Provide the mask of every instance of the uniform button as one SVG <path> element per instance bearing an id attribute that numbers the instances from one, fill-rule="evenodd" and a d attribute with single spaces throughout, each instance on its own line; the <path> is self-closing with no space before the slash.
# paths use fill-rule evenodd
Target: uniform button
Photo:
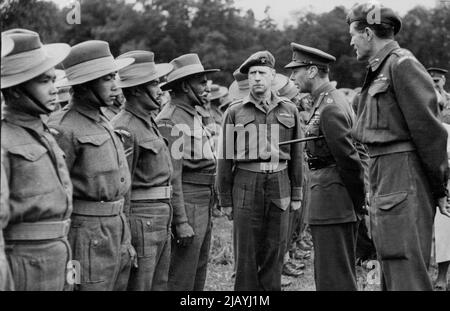
<path id="1" fill-rule="evenodd" d="M 150 220 L 149 222 L 148 220 L 146 223 L 147 226 L 150 226 L 151 224 Z"/>
<path id="2" fill-rule="evenodd" d="M 98 240 L 94 240 L 93 243 L 94 246 L 97 246 L 98 244 Z"/>
<path id="3" fill-rule="evenodd" d="M 38 264 L 37 260 L 31 260 L 30 263 L 31 266 L 38 266 Z"/>
<path id="4" fill-rule="evenodd" d="M 121 182 L 124 182 L 126 180 L 123 178 L 121 178 Z"/>

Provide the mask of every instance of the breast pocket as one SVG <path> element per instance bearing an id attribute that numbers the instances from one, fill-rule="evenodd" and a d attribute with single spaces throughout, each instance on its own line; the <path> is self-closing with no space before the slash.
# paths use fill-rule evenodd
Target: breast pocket
<path id="1" fill-rule="evenodd" d="M 144 171 L 155 170 L 161 170 L 168 169 L 167 164 L 167 159 L 164 159 L 165 148 L 166 148 L 164 140 L 155 139 L 139 143 L 140 155 L 138 162 L 138 167 L 141 167 Z"/>
<path id="2" fill-rule="evenodd" d="M 277 113 L 276 117 L 278 121 L 279 129 L 279 140 L 281 141 L 285 141 L 293 139 L 293 131 L 295 124 L 295 118 L 293 114 L 285 113 Z"/>
<path id="3" fill-rule="evenodd" d="M 370 86 L 368 92 L 371 97 L 371 100 L 369 109 L 370 113 L 369 124 L 369 128 L 376 129 L 387 129 L 389 126 L 388 117 L 389 119 L 389 107 L 391 100 L 390 95 L 388 91 L 389 87 L 389 83 L 386 81 L 382 82 L 376 82 Z"/>
<path id="4" fill-rule="evenodd" d="M 83 172 L 89 176 L 96 176 L 100 174 L 116 170 L 118 170 L 117 155 L 117 151 L 109 134 L 105 133 L 105 134 L 92 135 L 79 137 L 78 141 L 80 145 L 83 169 Z"/>
<path id="5" fill-rule="evenodd" d="M 57 177 L 54 166 L 49 156 L 46 148 L 37 144 L 25 144 L 27 145 L 14 146 L 9 150 L 11 162 L 11 178 L 10 182 L 11 188 L 11 195 L 16 195 L 20 197 L 29 197 L 50 192 L 54 190 L 57 186 Z"/>

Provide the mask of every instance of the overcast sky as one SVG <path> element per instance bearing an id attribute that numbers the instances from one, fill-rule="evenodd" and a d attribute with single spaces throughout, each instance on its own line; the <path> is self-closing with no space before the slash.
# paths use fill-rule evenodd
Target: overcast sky
<path id="1" fill-rule="evenodd" d="M 285 21 L 289 22 L 292 17 L 292 13 L 296 11 L 306 9 L 318 13 L 330 11 L 332 9 L 336 6 L 342 5 L 348 8 L 352 7 L 356 3 L 361 3 L 366 1 L 364 0 L 235 0 L 236 7 L 246 10 L 252 8 L 256 16 L 260 20 L 264 15 L 265 6 L 270 6 L 270 14 L 281 26 Z M 402 15 L 417 5 L 422 5 L 428 8 L 434 7 L 437 2 L 442 1 L 450 1 L 450 0 L 378 0 L 383 4 L 392 8 Z M 71 2 L 71 0 L 48 0 L 56 3 L 59 5 L 64 6 Z M 90 0 L 82 0 L 82 2 Z M 132 2 L 134 0 L 126 0 Z"/>

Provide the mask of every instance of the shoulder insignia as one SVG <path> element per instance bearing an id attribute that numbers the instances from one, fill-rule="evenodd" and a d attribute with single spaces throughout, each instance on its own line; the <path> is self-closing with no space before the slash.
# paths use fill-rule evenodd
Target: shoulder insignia
<path id="1" fill-rule="evenodd" d="M 123 135 L 129 138 L 131 137 L 131 133 L 127 131 L 122 129 L 117 129 L 119 130 L 115 130 L 120 134 Z"/>
<path id="2" fill-rule="evenodd" d="M 333 103 L 333 99 L 329 98 L 327 98 L 326 103 L 330 104 Z"/>

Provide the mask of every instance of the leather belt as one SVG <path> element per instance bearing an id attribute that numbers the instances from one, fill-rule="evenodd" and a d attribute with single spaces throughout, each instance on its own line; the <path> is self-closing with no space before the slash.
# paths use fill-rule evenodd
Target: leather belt
<path id="1" fill-rule="evenodd" d="M 63 221 L 39 222 L 25 222 L 11 225 L 7 227 L 4 231 L 4 240 L 48 240 L 61 238 L 66 237 L 70 229 L 70 219 L 67 219 Z"/>
<path id="2" fill-rule="evenodd" d="M 320 157 L 309 158 L 307 157 L 308 168 L 311 170 L 316 170 L 328 167 L 335 166 L 336 164 L 334 158 L 318 158 Z"/>
<path id="3" fill-rule="evenodd" d="M 380 144 L 366 144 L 367 149 L 369 157 L 375 157 L 383 155 L 403 152 L 407 152 L 416 150 L 416 149 L 413 143 L 408 141 L 403 142 L 386 143 Z"/>
<path id="4" fill-rule="evenodd" d="M 241 169 L 260 173 L 274 173 L 282 171 L 287 168 L 287 161 L 282 161 L 277 163 L 267 162 L 238 162 L 236 166 Z"/>
<path id="5" fill-rule="evenodd" d="M 142 200 L 157 199 L 170 199 L 172 196 L 172 186 L 162 186 L 160 187 L 154 187 L 143 190 L 142 189 L 134 190 L 131 191 L 131 200 L 136 201 Z"/>
<path id="6" fill-rule="evenodd" d="M 216 174 L 212 173 L 183 172 L 182 178 L 182 182 L 185 183 L 195 184 L 206 185 L 213 185 L 215 184 L 215 180 Z"/>
<path id="7" fill-rule="evenodd" d="M 99 217 L 114 216 L 119 215 L 122 211 L 124 203 L 124 198 L 116 201 L 109 202 L 99 201 L 93 201 L 73 200 L 73 214 L 87 216 L 95 216 Z"/>

